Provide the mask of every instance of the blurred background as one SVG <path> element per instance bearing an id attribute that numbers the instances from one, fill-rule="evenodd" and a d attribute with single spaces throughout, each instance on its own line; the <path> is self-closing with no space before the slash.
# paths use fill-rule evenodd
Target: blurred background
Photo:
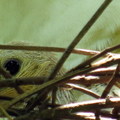
<path id="1" fill-rule="evenodd" d="M 87 22 L 97 9 L 103 2 L 105 0 L 49 0 L 0 0 L 0 44 L 6 44 L 12 41 L 22 41 L 30 43 L 33 45 L 42 46 L 64 47 L 66 48 L 71 42 Z M 113 0 L 113 1 L 98 20 L 97 21 L 87 34 L 77 46 L 76 48 L 79 48 L 99 50 L 103 49 L 109 46 L 115 45 L 119 43 L 120 33 L 119 35 L 120 29 L 120 14 L 119 10 L 120 8 L 120 4 L 119 0 Z M 76 55 L 71 55 L 67 62 L 66 61 L 65 67 L 68 69 L 76 65 L 85 59 L 84 56 Z"/>

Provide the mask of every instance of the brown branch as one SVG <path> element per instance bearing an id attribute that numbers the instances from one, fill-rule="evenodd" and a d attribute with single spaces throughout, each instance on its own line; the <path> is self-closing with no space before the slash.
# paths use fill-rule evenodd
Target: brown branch
<path id="1" fill-rule="evenodd" d="M 88 76 L 84 77 L 85 76 L 78 78 L 74 77 L 71 79 L 65 82 L 67 83 L 68 81 L 68 83 L 81 84 L 87 86 L 89 86 L 93 84 L 100 83 L 108 83 L 111 77 L 112 76 Z M 120 81 L 118 77 L 116 79 Z"/>
<path id="2" fill-rule="evenodd" d="M 74 118 L 78 117 L 82 117 L 86 120 L 99 120 L 97 119 L 96 118 L 95 113 L 93 112 L 77 112 L 79 113 L 74 113 L 70 115 L 76 117 Z M 100 112 L 100 120 L 105 120 L 109 119 L 107 120 L 111 119 L 112 120 L 111 118 L 116 118 L 114 116 L 110 114 L 106 114 L 105 112 L 103 113 L 104 112 Z M 77 119 L 76 118 L 76 120 L 77 120 Z"/>
<path id="3" fill-rule="evenodd" d="M 0 113 L 4 115 L 6 117 L 7 117 L 8 120 L 13 120 L 13 119 L 6 111 L 1 105 L 0 107 Z"/>
<path id="4" fill-rule="evenodd" d="M 7 73 L 4 69 L 0 68 L 0 74 L 7 79 L 8 78 L 12 78 L 12 77 L 8 71 Z"/>
<path id="5" fill-rule="evenodd" d="M 72 120 L 95 120 L 95 113 L 93 112 L 85 112 L 71 113 L 67 111 L 68 112 L 64 111 L 65 110 L 59 112 L 59 110 L 53 111 L 55 110 L 50 109 L 52 110 L 47 110 L 49 109 L 45 110 L 44 111 L 44 112 L 39 111 L 35 111 L 30 113 L 28 113 L 19 117 L 15 118 L 15 120 L 23 120 L 30 119 L 28 120 L 39 119 L 43 119 L 47 120 L 45 119 L 56 120 L 56 119 L 59 120 L 67 119 Z M 101 112 L 100 115 L 101 113 L 101 120 L 103 120 L 107 118 L 110 119 L 108 118 L 113 118 L 115 117 L 110 114 L 105 113 Z"/>
<path id="6" fill-rule="evenodd" d="M 116 67 L 111 66 L 113 67 L 109 67 L 105 68 L 107 67 L 102 68 L 104 67 L 91 71 L 92 72 L 85 74 L 88 75 L 100 76 L 105 75 L 110 75 L 111 76 L 116 69 Z M 114 56 L 113 57 L 114 59 Z M 107 61 L 106 60 L 106 62 L 107 62 Z"/>
<path id="7" fill-rule="evenodd" d="M 55 109 L 59 111 L 64 110 L 66 111 L 69 110 L 67 111 L 71 110 L 71 112 L 87 111 L 89 111 L 93 110 L 91 111 L 98 109 L 112 108 L 115 107 L 120 106 L 120 98 L 108 98 L 106 99 L 100 99 L 87 101 L 75 103 L 68 104 L 55 108 Z"/>
<path id="8" fill-rule="evenodd" d="M 120 106 L 117 106 L 116 108 L 115 106 L 112 112 L 113 115 L 117 117 L 119 116 L 120 110 Z"/>
<path id="9" fill-rule="evenodd" d="M 115 71 L 115 67 L 110 67 L 106 68 L 99 68 L 88 73 L 87 73 L 84 75 L 79 76 L 79 75 L 74 77 L 70 79 L 65 82 L 64 83 L 71 83 L 78 84 L 89 85 L 99 83 L 107 83 L 109 82 L 113 72 Z M 41 77 L 35 77 L 31 78 L 33 77 L 27 78 L 18 78 L 14 79 L 0 80 L 0 88 L 7 87 L 14 87 L 15 85 L 19 86 L 20 85 L 39 85 L 44 83 L 44 82 L 47 78 L 48 77 L 44 77 L 40 76 Z M 120 81 L 119 77 L 120 76 L 116 75 L 115 79 L 117 79 L 117 81 Z M 58 86 L 66 86 L 62 83 Z"/>
<path id="10" fill-rule="evenodd" d="M 64 105 L 58 107 L 46 109 L 42 111 L 34 111 L 26 114 L 19 117 L 15 118 L 15 120 L 25 120 L 29 118 L 30 118 L 30 120 L 36 119 L 40 118 L 38 119 L 72 119 L 76 120 L 78 119 L 87 120 L 91 119 L 95 120 L 95 112 L 94 114 L 95 109 L 99 108 L 101 109 L 106 108 L 110 108 L 114 106 L 120 105 L 120 98 L 111 98 L 108 100 L 109 99 L 105 100 L 107 99 L 94 100 L 83 102 L 75 103 Z M 108 118 L 114 118 L 116 117 L 108 112 L 100 112 L 100 116 L 101 120 L 107 117 Z M 88 111 L 88 115 L 87 113 L 86 111 Z"/>
<path id="11" fill-rule="evenodd" d="M 11 78 L 12 78 L 12 77 L 9 72 L 5 71 L 4 69 L 0 68 L 0 74 L 4 76 L 6 79 Z M 13 86 L 18 93 L 21 94 L 25 92 L 18 86 L 17 87 L 14 83 L 14 86 Z"/>
<path id="12" fill-rule="evenodd" d="M 62 84 L 68 83 L 81 84 L 85 85 L 89 85 L 99 83 L 107 83 L 109 82 L 112 75 L 111 72 L 115 72 L 113 70 L 109 70 L 109 68 L 107 68 L 103 70 L 102 71 L 101 68 L 97 69 L 96 71 L 93 71 L 87 74 L 79 76 L 76 76 L 70 79 L 65 81 L 58 86 L 64 86 L 64 87 L 66 86 Z M 39 85 L 44 83 L 44 82 L 47 78 L 48 77 L 43 77 L 39 76 L 41 77 L 35 77 L 31 78 L 33 77 L 27 78 L 20 78 L 14 79 L 0 80 L 0 88 L 9 87 L 14 87 L 15 85 L 19 86 L 20 85 Z M 120 76 L 116 75 L 115 79 L 117 79 L 117 81 L 120 81 L 119 77 Z M 98 70 L 100 69 L 101 71 Z"/>
<path id="13" fill-rule="evenodd" d="M 20 50 L 35 51 L 39 51 L 54 52 L 63 52 L 67 49 L 66 48 L 52 47 L 47 47 L 33 46 L 22 46 L 18 45 L 20 46 L 16 45 L 0 45 L 0 49 L 7 50 Z M 94 55 L 99 53 L 101 52 L 93 50 L 79 49 L 74 49 L 73 48 L 72 53 L 86 55 Z"/>
<path id="14" fill-rule="evenodd" d="M 16 84 L 16 86 L 23 85 L 38 85 L 39 83 L 39 85 L 44 83 L 44 79 L 45 80 L 48 78 L 46 77 L 47 78 L 43 77 L 32 77 L 34 78 L 31 77 L 29 78 L 22 78 L 10 79 L 4 80 L 0 80 L 0 88 L 7 87 L 14 87 Z"/>
<path id="15" fill-rule="evenodd" d="M 74 68 L 73 68 L 69 71 L 68 72 L 74 71 L 75 70 L 85 68 L 83 67 L 88 66 L 92 64 L 92 62 L 99 58 L 103 56 L 109 52 L 111 52 L 112 51 L 120 48 L 120 44 L 106 49 L 104 50 L 100 53 L 96 55 L 84 62 L 80 64 Z"/>
<path id="16" fill-rule="evenodd" d="M 120 65 L 119 63 L 114 73 L 113 72 L 113 76 L 111 78 L 109 83 L 104 90 L 101 96 L 101 98 L 105 98 L 109 93 L 111 89 L 115 84 L 117 80 L 116 77 L 117 73 L 118 74 L 120 78 L 119 70 L 120 72 Z"/>
<path id="17" fill-rule="evenodd" d="M 75 90 L 81 91 L 82 92 L 95 98 L 100 98 L 100 96 L 92 91 L 86 88 L 84 88 L 80 86 L 73 84 L 68 83 L 67 85 L 66 83 L 66 87 L 69 87 L 74 89 Z"/>

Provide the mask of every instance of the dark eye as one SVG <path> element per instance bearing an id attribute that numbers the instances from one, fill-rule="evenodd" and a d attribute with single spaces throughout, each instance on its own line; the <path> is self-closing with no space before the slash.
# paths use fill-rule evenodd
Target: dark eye
<path id="1" fill-rule="evenodd" d="M 19 60 L 13 59 L 9 59 L 11 60 L 6 61 L 4 65 L 4 68 L 8 71 L 9 71 L 11 75 L 14 75 L 18 73 L 20 69 L 21 63 Z"/>

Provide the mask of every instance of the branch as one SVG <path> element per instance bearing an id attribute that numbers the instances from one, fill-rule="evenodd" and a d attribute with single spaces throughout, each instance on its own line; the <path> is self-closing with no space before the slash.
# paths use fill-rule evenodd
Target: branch
<path id="1" fill-rule="evenodd" d="M 100 96 L 92 91 L 86 88 L 84 88 L 80 86 L 73 84 L 67 83 L 66 86 L 67 87 L 73 88 L 75 90 L 82 91 L 82 92 L 91 96 L 95 98 L 100 98 Z"/>
<path id="2" fill-rule="evenodd" d="M 0 74 L 3 75 L 6 79 L 10 78 L 8 79 L 12 78 L 12 77 L 9 72 L 5 71 L 4 69 L 0 68 Z M 18 86 L 14 85 L 13 87 L 14 87 L 16 91 L 20 94 L 24 93 L 24 91 Z"/>
<path id="3" fill-rule="evenodd" d="M 0 88 L 7 87 L 12 87 L 22 85 L 38 85 L 39 83 L 39 85 L 44 83 L 44 81 L 48 78 L 46 77 L 31 77 L 27 78 L 18 78 L 14 79 L 13 77 L 13 79 L 1 80 L 0 81 Z"/>
<path id="4" fill-rule="evenodd" d="M 104 90 L 101 96 L 101 98 L 105 98 L 109 93 L 111 89 L 115 84 L 117 82 L 116 75 L 118 74 L 120 78 L 119 70 L 120 72 L 120 65 L 119 63 L 114 73 L 113 74 L 113 75 L 110 80 L 110 81 Z"/>
<path id="5" fill-rule="evenodd" d="M 100 99 L 88 101 L 81 102 L 68 104 L 55 108 L 57 110 L 60 112 L 62 110 L 68 111 L 71 110 L 71 112 L 86 111 L 94 110 L 94 111 L 98 109 L 102 109 L 115 107 L 120 106 L 120 98 L 108 98 L 104 99 Z"/>
<path id="6" fill-rule="evenodd" d="M 85 66 L 89 66 L 93 63 L 92 62 L 99 58 L 103 56 L 109 52 L 111 52 L 112 51 L 120 48 L 120 44 L 115 46 L 114 46 L 106 49 L 101 52 L 100 53 L 96 55 L 84 62 L 80 64 L 74 68 L 73 68 L 69 71 L 67 72 L 75 71 L 75 70 L 84 68 Z M 112 54 L 111 53 L 111 55 L 112 55 Z M 117 55 L 117 54 L 116 53 L 116 55 Z"/>
<path id="7" fill-rule="evenodd" d="M 42 47 L 38 46 L 29 46 L 23 45 L 25 46 L 15 45 L 0 45 L 0 49 L 7 50 L 22 50 L 26 51 L 24 50 L 29 51 L 39 51 L 54 52 L 63 52 L 67 49 L 66 48 L 52 47 L 44 47 L 40 46 Z M 72 53 L 76 54 L 89 55 L 94 55 L 99 53 L 101 52 L 93 50 L 79 49 L 74 49 L 73 48 Z"/>

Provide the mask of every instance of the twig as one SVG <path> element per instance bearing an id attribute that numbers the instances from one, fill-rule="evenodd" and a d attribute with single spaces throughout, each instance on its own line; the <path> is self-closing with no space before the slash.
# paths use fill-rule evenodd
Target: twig
<path id="1" fill-rule="evenodd" d="M 57 92 L 58 88 L 56 86 L 54 89 L 53 87 L 52 94 L 52 105 L 55 105 L 57 96 Z"/>
<path id="2" fill-rule="evenodd" d="M 78 43 L 84 36 L 92 26 L 99 17 L 110 3 L 113 1 L 111 0 L 105 0 L 104 2 L 92 17 L 83 28 L 80 32 L 75 38 L 72 42 L 68 47 L 65 52 L 64 52 L 62 56 L 58 62 L 50 75 L 48 79 L 49 80 L 53 79 L 56 75 L 57 73 L 60 69 L 64 63 L 71 53 L 74 48 Z"/>
<path id="3" fill-rule="evenodd" d="M 97 109 L 110 108 L 118 106 L 120 106 L 120 98 L 108 98 L 106 99 L 101 99 L 86 101 L 82 102 L 74 103 L 63 105 L 59 107 L 55 108 L 55 109 L 60 111 L 63 110 L 67 111 L 68 109 L 68 111 L 71 110 L 71 112 L 87 111 L 96 110 Z"/>
<path id="4" fill-rule="evenodd" d="M 77 76 L 72 78 L 65 81 L 64 80 L 64 85 L 62 83 L 58 86 L 63 86 L 65 87 L 65 83 L 71 83 L 78 84 L 89 85 L 99 83 L 107 83 L 109 82 L 112 75 L 111 74 L 107 74 L 103 72 L 105 71 L 101 71 L 101 73 L 99 72 L 95 72 L 94 74 L 94 72 L 80 76 Z M 31 77 L 29 78 L 24 78 L 10 79 L 0 80 L 0 88 L 9 87 L 14 87 L 15 85 L 19 86 L 20 85 L 40 85 L 44 83 L 44 81 L 48 78 L 46 77 Z M 114 78 L 118 80 L 116 81 L 120 81 L 119 78 L 119 76 L 117 76 Z"/>
<path id="5" fill-rule="evenodd" d="M 9 120 L 13 120 L 11 117 L 5 110 L 1 105 L 0 107 L 0 111 L 4 116 L 5 117 L 9 118 L 7 119 Z"/>
<path id="6" fill-rule="evenodd" d="M 12 97 L 2 96 L 0 96 L 0 100 L 4 100 L 9 101 L 13 99 Z"/>
<path id="7" fill-rule="evenodd" d="M 7 73 L 4 69 L 0 68 L 0 74 L 3 75 L 6 79 L 10 78 L 8 79 L 12 78 L 12 77 L 8 71 Z M 24 92 L 18 85 L 17 87 L 14 83 L 14 87 L 16 91 L 20 94 L 24 93 Z"/>
<path id="8" fill-rule="evenodd" d="M 25 46 L 11 45 L 0 45 L 0 49 L 7 50 L 20 50 L 35 51 L 39 51 L 54 52 L 63 52 L 67 49 L 64 48 L 56 47 L 49 47 L 35 46 Z M 76 54 L 89 55 L 94 55 L 100 53 L 99 51 L 82 49 L 74 49 L 73 48 L 72 53 Z"/>
<path id="9" fill-rule="evenodd" d="M 95 113 L 94 112 L 78 112 L 78 113 L 73 113 L 73 114 L 71 114 L 71 116 L 73 115 L 73 116 L 78 117 L 80 116 L 80 117 L 83 117 L 85 120 L 96 120 Z M 106 114 L 102 112 L 102 113 L 100 113 L 101 116 L 100 116 L 100 120 L 109 120 L 109 119 L 112 120 L 111 118 L 115 118 L 113 116 L 109 114 Z M 78 120 L 78 119 L 77 120 Z M 97 119 L 98 120 L 98 119 Z M 114 119 L 113 119 L 114 120 Z"/>
<path id="10" fill-rule="evenodd" d="M 84 88 L 74 84 L 67 83 L 66 86 L 66 87 L 70 87 L 74 89 L 82 92 L 95 98 L 100 98 L 100 96 L 92 91 L 86 88 Z"/>
<path id="11" fill-rule="evenodd" d="M 115 72 L 114 72 L 112 77 L 111 78 L 110 82 L 109 83 L 104 90 L 101 96 L 101 98 L 105 98 L 109 93 L 111 89 L 115 84 L 117 80 L 116 78 L 115 80 L 115 78 L 118 73 L 120 77 L 119 71 L 120 73 L 120 64 L 118 64 L 116 69 Z"/>
<path id="12" fill-rule="evenodd" d="M 74 77 L 66 81 L 66 82 L 64 80 L 64 83 L 70 83 L 78 84 L 89 85 L 99 83 L 105 83 L 109 82 L 113 72 L 115 71 L 115 67 L 110 67 L 106 68 L 99 68 L 90 72 L 85 74 L 86 75 L 76 76 Z M 0 80 L 0 88 L 7 87 L 14 87 L 15 85 L 19 86 L 20 85 L 39 85 L 44 83 L 44 82 L 47 78 L 48 77 L 44 77 L 40 76 L 41 77 L 35 77 L 31 78 L 33 77 L 25 78 L 16 78 L 10 79 Z M 119 77 L 117 74 L 115 78 L 115 80 L 116 78 L 118 82 L 119 80 L 120 82 Z M 60 84 L 60 86 L 64 86 L 66 85 Z"/>
<path id="13" fill-rule="evenodd" d="M 39 83 L 39 85 L 44 83 L 44 79 L 45 80 L 48 78 L 46 77 L 30 77 L 28 78 L 18 78 L 14 79 L 13 77 L 13 79 L 1 80 L 0 81 L 0 88 L 7 87 L 14 87 L 16 84 L 16 86 L 23 85 L 38 85 Z"/>
<path id="14" fill-rule="evenodd" d="M 104 50 L 100 53 L 96 55 L 84 62 L 80 64 L 74 68 L 73 68 L 69 71 L 68 72 L 74 71 L 75 70 L 85 68 L 83 67 L 91 65 L 92 62 L 99 58 L 103 56 L 109 52 L 111 52 L 112 51 L 120 48 L 120 44 L 106 49 Z"/>
<path id="15" fill-rule="evenodd" d="M 68 83 L 81 84 L 87 86 L 89 86 L 93 84 L 100 83 L 108 83 L 110 81 L 111 75 L 109 75 L 107 76 L 106 74 L 102 76 L 84 76 L 78 77 L 80 76 L 76 77 L 78 76 L 71 78 L 73 79 L 68 80 L 65 82 L 63 83 Z M 117 79 L 117 81 L 120 81 L 119 77 L 117 75 L 115 79 Z M 105 77 L 105 75 L 106 75 L 106 76 Z M 115 85 L 116 85 L 116 84 L 115 83 Z"/>
<path id="16" fill-rule="evenodd" d="M 12 77 L 9 72 L 7 72 L 3 69 L 0 67 L 0 74 L 4 76 L 6 78 L 12 78 Z"/>
<path id="17" fill-rule="evenodd" d="M 113 115 L 117 118 L 119 117 L 120 107 L 120 106 L 116 106 L 118 107 L 114 107 L 113 112 L 112 110 Z"/>

